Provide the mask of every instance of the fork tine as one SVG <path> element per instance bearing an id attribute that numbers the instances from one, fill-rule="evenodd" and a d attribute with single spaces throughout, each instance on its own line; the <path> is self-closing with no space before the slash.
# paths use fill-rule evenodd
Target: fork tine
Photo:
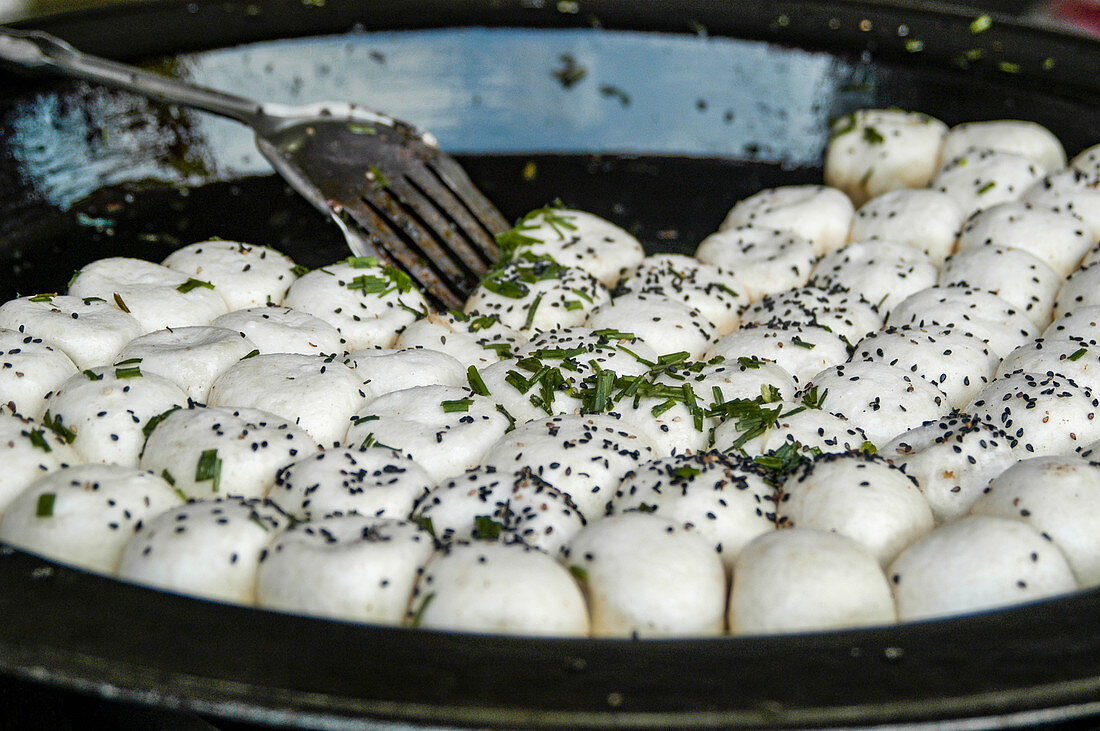
<path id="1" fill-rule="evenodd" d="M 504 217 L 472 181 L 458 162 L 448 155 L 439 153 L 427 165 L 441 180 L 463 203 L 485 230 L 489 233 L 490 245 L 487 249 L 491 260 L 495 261 L 500 253 L 495 241 L 495 235 L 507 231 L 511 226 Z"/>
<path id="2" fill-rule="evenodd" d="M 483 275 L 493 261 L 485 252 L 485 248 L 492 239 L 472 217 L 462 203 L 428 171 L 421 168 L 412 168 L 402 177 L 391 182 L 389 192 L 395 196 L 398 202 L 443 244 L 443 248 L 459 259 L 466 269 L 476 277 Z"/>
<path id="3" fill-rule="evenodd" d="M 454 269 L 450 258 L 435 261 L 445 271 L 439 272 L 431 264 L 431 254 L 422 250 L 417 251 L 409 245 L 407 232 L 403 235 L 392 219 L 382 213 L 386 207 L 370 203 L 365 199 L 347 201 L 343 206 L 343 212 L 351 219 L 350 224 L 359 226 L 382 255 L 393 264 L 411 276 L 429 297 L 437 301 L 445 310 L 459 308 L 463 305 L 464 293 L 460 285 L 468 280 L 467 273 Z"/>

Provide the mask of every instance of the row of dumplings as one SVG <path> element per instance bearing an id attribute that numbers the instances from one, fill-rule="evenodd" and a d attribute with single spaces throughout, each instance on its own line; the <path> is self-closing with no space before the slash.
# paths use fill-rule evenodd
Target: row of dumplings
<path id="1" fill-rule="evenodd" d="M 588 213 L 553 207 L 534 212 L 501 239 L 507 255 L 459 313 L 433 313 L 400 271 L 357 257 L 307 273 L 270 248 L 215 241 L 184 247 L 161 265 L 118 258 L 94 262 L 75 276 L 68 293 L 22 297 L 0 306 L 0 394 L 15 418 L 9 449 L 25 466 L 0 476 L 3 515 L 0 537 L 55 557 L 178 591 L 331 616 L 483 631 L 660 635 L 787 631 L 939 616 L 1027 600 L 1094 584 L 1095 473 L 1088 447 L 1100 437 L 1095 421 L 1096 223 L 1100 156 L 1088 150 L 1063 169 L 1065 154 L 1045 129 L 1023 122 L 978 123 L 950 129 L 922 115 L 868 110 L 839 121 L 826 158 L 826 180 L 844 189 L 802 185 L 765 191 L 735 205 L 722 227 L 690 256 L 650 255 L 626 232 Z M 88 521 L 89 531 L 117 534 L 115 564 L 83 562 L 84 548 L 50 552 L 64 485 L 97 485 L 110 480 L 71 472 L 105 463 L 163 481 L 178 506 L 149 498 L 146 512 L 130 507 Z M 406 539 L 423 547 L 374 566 L 388 601 L 310 582 L 349 571 L 334 559 Z M 490 586 L 515 561 L 517 575 L 556 574 L 557 599 L 512 600 L 523 591 L 489 591 L 473 612 L 455 587 Z M 183 524 L 238 525 L 254 534 L 255 548 L 218 552 L 215 535 Z M 423 475 L 399 507 L 375 503 L 384 484 L 409 470 Z M 242 576 L 238 593 L 202 588 L 224 563 Z M 343 599 L 401 608 L 385 616 L 324 608 Z M 903 159 L 916 148 L 936 161 L 921 180 Z M 832 570 L 802 571 L 818 556 L 849 578 L 811 584 Z M 314 459 L 342 465 L 315 477 L 293 478 Z M 636 613 L 616 602 L 647 590 L 653 598 Z M 159 550 L 170 535 L 211 549 Z M 559 626 L 533 608 L 560 606 L 570 619 Z M 1008 158 L 1026 157 L 1035 181 L 1020 179 Z M 272 555 L 312 555 L 313 568 Z M 291 538 L 311 543 L 308 551 L 279 547 Z M 698 572 L 672 571 L 687 560 Z"/>

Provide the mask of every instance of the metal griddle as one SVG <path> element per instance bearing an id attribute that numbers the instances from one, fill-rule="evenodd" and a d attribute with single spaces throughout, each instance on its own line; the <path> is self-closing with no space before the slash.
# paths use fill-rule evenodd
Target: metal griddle
<path id="1" fill-rule="evenodd" d="M 1036 120 L 1058 133 L 1071 155 L 1100 138 L 1100 43 L 995 21 L 976 33 L 975 12 L 920 10 L 899 2 L 736 3 L 716 0 L 444 1 L 271 0 L 262 4 L 195 0 L 135 3 L 38 19 L 32 23 L 95 53 L 184 73 L 241 68 L 241 91 L 264 76 L 286 91 L 328 83 L 339 68 L 331 39 L 402 51 L 444 42 L 514 49 L 516 37 L 534 51 L 464 68 L 464 95 L 444 110 L 418 106 L 436 67 L 408 72 L 393 54 L 370 56 L 378 79 L 404 94 L 412 110 L 391 109 L 437 130 L 415 114 L 444 113 L 441 139 L 509 218 L 556 199 L 607 217 L 637 234 L 649 250 L 688 251 L 716 226 L 732 202 L 762 187 L 821 179 L 803 131 L 822 134 L 829 118 L 859 106 L 898 106 L 930 113 L 948 122 L 1007 117 Z M 970 617 L 851 632 L 677 641 L 549 640 L 476 636 L 347 624 L 214 603 L 143 589 L 7 549 L 0 552 L 0 671 L 12 677 L 100 697 L 261 724 L 350 729 L 390 721 L 456 726 L 804 727 L 867 724 L 917 724 L 964 719 L 975 728 L 1070 720 L 1100 714 L 1100 591 Z M 202 121 L 123 96 L 106 96 L 75 83 L 25 79 L 0 71 L 0 287 L 2 296 L 62 290 L 72 270 L 102 255 L 132 255 L 158 260 L 175 247 L 213 235 L 278 246 L 309 267 L 345 256 L 341 236 L 270 174 L 220 159 L 219 132 Z M 571 103 L 634 125 L 632 147 L 569 127 L 584 116 L 542 119 L 540 111 Z M 820 103 L 789 93 L 807 68 L 822 68 Z M 648 48 L 660 73 L 624 76 Z M 276 60 L 269 75 L 249 65 L 257 46 Z M 678 106 L 667 100 L 678 83 L 686 91 Z"/>

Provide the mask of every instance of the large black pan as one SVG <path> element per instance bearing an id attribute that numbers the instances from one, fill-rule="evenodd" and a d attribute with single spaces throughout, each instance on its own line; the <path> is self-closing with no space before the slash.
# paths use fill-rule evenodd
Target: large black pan
<path id="1" fill-rule="evenodd" d="M 1100 50 L 1096 43 L 964 14 L 866 2 L 754 3 L 719 0 L 496 0 L 412 3 L 396 0 L 273 0 L 262 2 L 143 2 L 34 22 L 87 50 L 128 60 L 157 59 L 160 66 L 241 92 L 297 101 L 315 89 L 327 96 L 350 94 L 434 129 L 509 217 L 556 198 L 610 217 L 638 234 L 651 249 L 688 249 L 715 227 L 732 201 L 762 186 L 815 180 L 827 119 L 857 106 L 892 105 L 929 112 L 947 122 L 1004 117 L 1033 119 L 1055 130 L 1072 153 L 1100 139 Z M 884 629 L 796 636 L 672 641 L 561 641 L 487 637 L 351 625 L 205 602 L 122 584 L 7 549 L 0 556 L 0 669 L 13 676 L 114 698 L 257 722 L 338 728 L 389 720 L 455 725 L 801 726 L 900 723 L 967 718 L 975 728 L 1069 719 L 1100 713 L 1100 591 L 998 612 Z M 119 253 L 159 258 L 174 246 L 212 235 L 278 245 L 309 266 L 343 256 L 340 237 L 244 153 L 235 132 L 202 119 L 73 83 L 23 79 L 0 71 L 0 265 L 2 293 L 60 290 L 73 270 L 92 258 Z M 184 53 L 307 36 L 319 38 L 177 57 Z"/>

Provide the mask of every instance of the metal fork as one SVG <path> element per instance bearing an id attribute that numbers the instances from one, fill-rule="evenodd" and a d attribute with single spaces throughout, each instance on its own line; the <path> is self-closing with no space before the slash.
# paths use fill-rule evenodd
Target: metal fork
<path id="1" fill-rule="evenodd" d="M 332 102 L 297 107 L 259 102 L 209 89 L 80 52 L 61 40 L 44 32 L 0 28 L 0 59 L 18 68 L 44 70 L 132 92 L 160 101 L 195 108 L 239 121 L 253 130 L 259 151 L 288 183 L 341 228 L 352 251 L 359 256 L 377 256 L 407 272 L 435 303 L 445 308 L 458 308 L 499 255 L 494 235 L 509 229 L 506 220 L 472 182 L 460 165 L 440 149 L 434 137 L 410 124 L 352 104 Z"/>

